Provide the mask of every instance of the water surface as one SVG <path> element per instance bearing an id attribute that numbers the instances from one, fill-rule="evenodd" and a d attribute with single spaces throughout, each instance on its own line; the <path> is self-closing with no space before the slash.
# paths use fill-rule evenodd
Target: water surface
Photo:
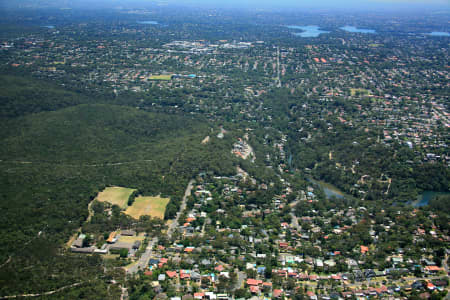
<path id="1" fill-rule="evenodd" d="M 157 25 L 160 24 L 156 21 L 137 21 L 138 24 L 151 25 Z"/>
<path id="2" fill-rule="evenodd" d="M 341 29 L 348 32 L 355 33 L 376 33 L 376 31 L 372 29 L 365 29 L 359 28 L 352 26 L 344 26 L 339 28 Z"/>
<path id="3" fill-rule="evenodd" d="M 442 192 L 428 191 L 424 191 L 423 193 L 419 195 L 417 200 L 412 203 L 413 206 L 416 207 L 420 207 L 428 205 L 431 200 L 436 197 L 440 195 L 449 195 L 450 193 L 450 192 Z"/>
<path id="4" fill-rule="evenodd" d="M 446 32 L 432 32 L 426 35 L 433 36 L 437 36 L 450 37 L 450 33 Z"/>
<path id="5" fill-rule="evenodd" d="M 289 25 L 291 26 L 285 26 L 288 27 L 290 29 L 296 29 L 304 31 L 302 32 L 294 32 L 293 34 L 297 36 L 304 37 L 317 37 L 321 34 L 325 33 L 329 33 L 330 31 L 319 30 L 319 26 L 312 25 L 304 26 Z"/>

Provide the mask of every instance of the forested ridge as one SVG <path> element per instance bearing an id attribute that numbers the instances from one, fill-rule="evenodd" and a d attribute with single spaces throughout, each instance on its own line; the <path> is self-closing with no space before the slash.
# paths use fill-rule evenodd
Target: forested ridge
<path id="1" fill-rule="evenodd" d="M 2 119 L 0 160 L 1 168 L 0 202 L 2 213 L 0 217 L 1 263 L 6 263 L 0 270 L 1 295 L 43 292 L 82 280 L 88 273 L 94 277 L 101 269 L 84 269 L 80 262 L 91 258 L 66 259 L 59 249 L 88 216 L 87 205 L 104 187 L 117 185 L 135 188 L 143 195 L 163 195 L 171 198 L 166 214 L 170 218 L 178 209 L 178 204 L 190 179 L 201 171 L 213 171 L 232 174 L 234 170 L 229 138 L 213 139 L 207 144 L 200 144 L 205 136 L 216 130 L 205 120 L 182 115 L 143 111 L 130 107 L 105 104 L 92 104 L 96 100 L 90 99 L 90 104 L 78 104 L 90 98 L 66 91 L 54 86 L 43 94 L 37 93 L 38 97 L 49 98 L 49 103 L 38 102 L 32 111 L 21 110 L 22 98 L 14 96 L 22 93 L 21 88 L 29 79 L 20 78 L 17 85 L 10 85 L 7 90 L 1 90 L 2 96 L 6 93 L 12 107 L 17 107 L 17 116 Z M 65 103 L 61 109 L 57 103 L 66 92 L 74 102 Z M 36 253 L 42 254 L 39 264 L 33 263 Z M 31 274 L 54 274 L 54 277 L 42 277 Z M 53 251 L 40 251 L 44 244 Z M 102 290 L 102 285 L 96 284 L 95 289 Z M 70 271 L 75 267 L 82 273 Z M 66 273 L 71 274 L 68 280 Z"/>
<path id="2" fill-rule="evenodd" d="M 32 113 L 55 110 L 83 103 L 87 103 L 93 100 L 85 96 L 59 87 L 44 81 L 18 75 L 0 75 L 0 87 L 1 91 L 0 100 L 0 116 L 2 119 L 7 118 L 16 117 Z"/>

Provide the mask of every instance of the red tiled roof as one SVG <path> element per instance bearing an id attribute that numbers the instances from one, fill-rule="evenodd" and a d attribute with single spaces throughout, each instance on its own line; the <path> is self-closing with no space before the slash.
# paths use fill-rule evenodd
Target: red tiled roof
<path id="1" fill-rule="evenodd" d="M 177 276 L 177 272 L 175 271 L 166 271 L 166 273 L 169 277 L 170 278 L 176 277 Z"/>
<path id="2" fill-rule="evenodd" d="M 222 265 L 218 265 L 220 266 L 215 267 L 215 270 L 220 272 L 224 270 L 224 267 Z"/>
<path id="3" fill-rule="evenodd" d="M 180 278 L 182 279 L 186 279 L 190 278 L 191 274 L 190 276 L 190 273 L 185 273 L 185 272 L 184 270 L 180 270 Z"/>
<path id="4" fill-rule="evenodd" d="M 275 289 L 273 292 L 273 296 L 276 297 L 280 297 L 282 295 L 283 291 L 280 289 Z"/>
<path id="5" fill-rule="evenodd" d="M 247 282 L 248 285 L 252 286 L 256 286 L 263 283 L 262 282 L 261 280 L 252 279 L 248 279 Z"/>

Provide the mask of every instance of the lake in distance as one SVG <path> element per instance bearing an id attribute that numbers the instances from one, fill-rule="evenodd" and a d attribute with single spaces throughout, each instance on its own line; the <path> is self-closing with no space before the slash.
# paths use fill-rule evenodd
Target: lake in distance
<path id="1" fill-rule="evenodd" d="M 344 26 L 339 28 L 341 29 L 348 32 L 355 33 L 372 33 L 370 34 L 376 33 L 376 31 L 372 29 L 365 29 L 359 28 L 352 26 Z"/>
<path id="2" fill-rule="evenodd" d="M 318 26 L 313 25 L 303 26 L 289 25 L 291 26 L 286 26 L 290 29 L 293 29 L 302 30 L 302 32 L 294 32 L 293 34 L 297 36 L 308 38 L 309 37 L 318 37 L 320 34 L 329 33 L 329 31 L 320 30 Z"/>
<path id="3" fill-rule="evenodd" d="M 426 34 L 430 36 L 446 37 L 450 37 L 450 33 L 446 32 L 433 32 Z"/>
<path id="4" fill-rule="evenodd" d="M 156 21 L 137 21 L 138 24 L 149 25 L 157 25 L 160 24 Z"/>
<path id="5" fill-rule="evenodd" d="M 428 191 L 424 191 L 423 193 L 419 195 L 417 200 L 412 203 L 414 207 L 420 207 L 428 205 L 431 200 L 436 197 L 440 195 L 446 195 L 450 194 L 449 192 L 442 192 Z"/>

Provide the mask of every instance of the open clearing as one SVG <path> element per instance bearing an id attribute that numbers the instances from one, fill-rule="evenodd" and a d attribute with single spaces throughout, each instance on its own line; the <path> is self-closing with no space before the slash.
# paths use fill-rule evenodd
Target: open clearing
<path id="1" fill-rule="evenodd" d="M 357 94 L 366 96 L 370 96 L 370 92 L 371 93 L 369 90 L 365 89 L 352 88 L 350 89 L 351 91 L 351 96 L 353 96 L 357 95 Z"/>
<path id="2" fill-rule="evenodd" d="M 120 236 L 118 242 L 129 243 L 131 244 L 138 240 L 142 242 L 145 238 L 146 237 L 140 236 Z"/>
<path id="3" fill-rule="evenodd" d="M 125 213 L 138 220 L 140 216 L 147 215 L 158 218 L 163 219 L 165 213 L 166 207 L 170 200 L 169 198 L 153 197 L 143 197 L 141 196 L 136 198 L 132 206 L 128 207 Z"/>
<path id="4" fill-rule="evenodd" d="M 100 192 L 97 197 L 98 201 L 104 202 L 108 202 L 114 205 L 117 205 L 123 209 L 127 208 L 127 203 L 130 196 L 135 190 L 135 189 L 119 187 L 107 187 L 104 191 Z"/>
<path id="5" fill-rule="evenodd" d="M 170 80 L 172 79 L 172 75 L 153 75 L 155 76 L 150 76 L 149 79 L 152 80 Z"/>

